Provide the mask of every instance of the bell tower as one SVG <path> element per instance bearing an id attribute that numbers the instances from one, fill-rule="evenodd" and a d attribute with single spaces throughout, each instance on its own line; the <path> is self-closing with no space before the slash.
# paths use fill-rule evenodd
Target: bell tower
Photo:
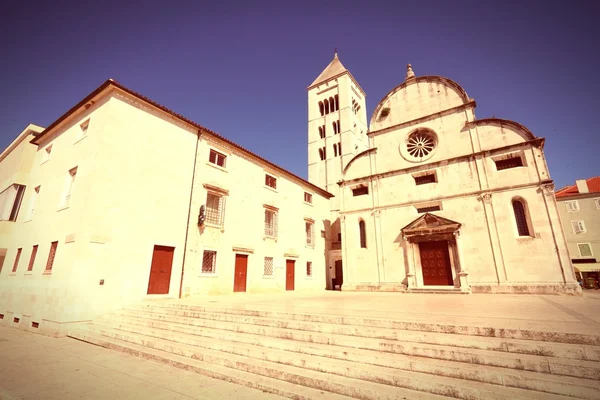
<path id="1" fill-rule="evenodd" d="M 307 89 L 308 93 L 308 181 L 332 193 L 335 197 L 331 199 L 331 211 L 339 211 L 339 185 L 336 183 L 342 179 L 343 169 L 354 156 L 368 148 L 366 105 L 366 95 L 352 75 L 343 65 L 339 59 L 336 48 L 334 58 L 315 80 Z"/>

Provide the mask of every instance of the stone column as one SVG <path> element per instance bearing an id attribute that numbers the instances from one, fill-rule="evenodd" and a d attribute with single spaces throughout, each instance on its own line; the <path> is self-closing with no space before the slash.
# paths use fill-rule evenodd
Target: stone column
<path id="1" fill-rule="evenodd" d="M 417 287 L 417 283 L 415 267 L 415 253 L 414 249 L 415 245 L 407 237 L 403 236 L 404 241 L 406 246 L 405 250 L 407 253 L 408 270 L 407 277 L 407 285 L 409 289 Z"/>
<path id="2" fill-rule="evenodd" d="M 466 265 L 464 261 L 463 253 L 462 248 L 462 241 L 460 238 L 460 231 L 458 230 L 453 233 L 455 240 L 456 257 L 458 260 L 458 264 L 459 270 L 457 271 L 457 275 L 459 279 L 459 283 L 461 291 L 467 291 L 471 289 L 468 283 L 468 273 Z"/>

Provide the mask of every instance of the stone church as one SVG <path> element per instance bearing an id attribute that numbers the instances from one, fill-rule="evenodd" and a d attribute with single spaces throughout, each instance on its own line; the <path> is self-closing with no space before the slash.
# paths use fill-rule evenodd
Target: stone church
<path id="1" fill-rule="evenodd" d="M 365 92 L 335 54 L 334 59 L 308 88 L 308 174 L 310 182 L 332 193 L 330 245 L 327 260 L 330 285 L 333 289 L 364 291 L 380 291 L 503 293 L 580 293 L 561 228 L 553 185 L 543 151 L 544 141 L 519 123 L 497 118 L 475 119 L 476 103 L 458 83 L 440 76 L 416 76 L 409 64 L 404 82 L 392 89 L 377 105 L 369 122 L 366 113 Z"/>

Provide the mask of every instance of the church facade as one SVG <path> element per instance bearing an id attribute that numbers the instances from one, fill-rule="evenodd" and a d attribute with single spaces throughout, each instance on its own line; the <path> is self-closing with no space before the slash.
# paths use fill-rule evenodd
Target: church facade
<path id="1" fill-rule="evenodd" d="M 391 90 L 377 105 L 367 127 L 364 92 L 351 74 L 341 63 L 336 53 L 334 59 L 308 89 L 309 107 L 309 180 L 333 193 L 331 243 L 329 254 L 331 287 L 344 290 L 491 293 L 580 293 L 569 257 L 554 195 L 554 188 L 543 151 L 544 139 L 537 137 L 520 123 L 496 118 L 476 120 L 474 111 L 477 104 L 455 81 L 439 76 L 416 77 L 410 65 L 403 83 Z"/>

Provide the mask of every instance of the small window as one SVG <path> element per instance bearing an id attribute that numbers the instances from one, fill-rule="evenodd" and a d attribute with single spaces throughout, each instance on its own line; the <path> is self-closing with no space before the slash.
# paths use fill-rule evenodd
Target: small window
<path id="1" fill-rule="evenodd" d="M 304 192 L 304 202 L 311 204 L 312 204 L 312 194 L 307 192 Z"/>
<path id="2" fill-rule="evenodd" d="M 277 187 L 277 179 L 274 177 L 267 174 L 265 176 L 265 185 L 274 189 L 278 188 Z"/>
<path id="3" fill-rule="evenodd" d="M 218 194 L 213 192 L 208 192 L 206 202 L 206 223 L 214 225 L 221 228 L 224 224 L 225 198 L 222 194 Z"/>
<path id="4" fill-rule="evenodd" d="M 571 223 L 573 230 L 574 233 L 577 234 L 585 233 L 586 232 L 586 228 L 583 220 L 573 220 L 575 221 L 571 221 Z"/>
<path id="5" fill-rule="evenodd" d="M 274 265 L 273 261 L 273 257 L 265 257 L 264 260 L 264 271 L 263 276 L 273 276 L 274 273 L 272 272 L 274 271 L 273 266 Z"/>
<path id="6" fill-rule="evenodd" d="M 324 106 L 323 102 L 320 101 L 318 104 L 320 113 L 322 117 L 324 114 Z"/>
<path id="7" fill-rule="evenodd" d="M 529 227 L 527 214 L 526 207 L 523 201 L 516 199 L 512 201 L 512 204 L 519 237 L 520 236 L 531 236 Z"/>
<path id="8" fill-rule="evenodd" d="M 50 158 L 52 150 L 53 145 L 48 145 L 44 150 L 42 158 L 42 163 L 48 161 Z"/>
<path id="9" fill-rule="evenodd" d="M 336 128 L 337 126 L 337 133 L 340 133 L 341 131 L 340 121 L 338 119 L 337 123 Z"/>
<path id="10" fill-rule="evenodd" d="M 433 206 L 417 207 L 417 212 L 419 213 L 423 213 L 436 211 L 440 211 L 441 209 L 440 205 L 431 205 Z"/>
<path id="11" fill-rule="evenodd" d="M 312 277 L 312 262 L 308 261 L 306 265 L 306 274 L 308 277 Z"/>
<path id="12" fill-rule="evenodd" d="M 215 274 L 216 270 L 216 258 L 217 252 L 215 251 L 209 250 L 205 250 L 203 254 L 202 270 L 202 274 Z"/>
<path id="13" fill-rule="evenodd" d="M 209 162 L 224 168 L 226 164 L 226 155 L 223 154 L 211 149 L 209 155 Z"/>
<path id="14" fill-rule="evenodd" d="M 32 251 L 29 263 L 27 270 L 28 272 L 32 271 L 37 253 L 38 249 L 38 245 L 34 245 L 32 249 Z"/>
<path id="15" fill-rule="evenodd" d="M 308 246 L 314 246 L 314 223 L 309 221 L 305 221 L 306 244 Z"/>
<path id="16" fill-rule="evenodd" d="M 55 257 L 57 249 L 58 242 L 56 241 L 51 243 L 51 245 L 47 262 L 46 266 L 45 271 L 50 271 L 52 270 Z"/>
<path id="17" fill-rule="evenodd" d="M 334 157 L 337 157 L 338 155 L 337 148 L 337 144 L 334 143 L 333 145 L 334 153 Z"/>
<path id="18" fill-rule="evenodd" d="M 495 161 L 496 167 L 498 171 L 512 168 L 521 167 L 523 166 L 523 161 L 521 157 L 519 156 L 512 156 L 514 157 L 507 158 L 500 160 Z"/>
<path id="19" fill-rule="evenodd" d="M 573 212 L 578 211 L 580 210 L 579 205 L 577 200 L 573 200 L 575 201 L 566 201 L 565 204 L 566 208 L 568 212 Z"/>
<path id="20" fill-rule="evenodd" d="M 20 259 L 20 257 L 22 252 L 22 248 L 18 248 L 13 267 L 12 272 L 13 273 L 14 273 L 18 270 L 17 269 Z"/>
<path id="21" fill-rule="evenodd" d="M 320 160 L 324 160 L 325 158 L 324 149 L 322 148 L 320 148 L 318 149 L 319 153 Z"/>
<path id="22" fill-rule="evenodd" d="M 277 220 L 278 218 L 277 211 L 269 209 L 265 209 L 265 236 L 275 238 L 277 237 Z"/>
<path id="23" fill-rule="evenodd" d="M 358 196 L 367 195 L 369 192 L 368 186 L 362 186 L 352 189 L 353 196 Z"/>
<path id="24" fill-rule="evenodd" d="M 592 257 L 593 255 L 591 245 L 590 243 L 579 243 L 581 244 L 577 244 L 580 256 L 581 257 Z"/>
<path id="25" fill-rule="evenodd" d="M 420 176 L 415 176 L 414 178 L 416 185 L 420 185 L 432 183 L 437 183 L 436 176 L 433 172 L 429 174 Z"/>
<path id="26" fill-rule="evenodd" d="M 74 167 L 68 172 L 66 185 L 63 198 L 60 207 L 67 207 L 70 205 L 72 194 L 74 189 L 77 172 L 78 167 Z"/>
<path id="27" fill-rule="evenodd" d="M 90 121 L 89 119 L 84 122 L 80 124 L 80 130 L 77 136 L 77 139 L 79 139 L 83 138 L 87 136 L 88 129 Z"/>
<path id="28" fill-rule="evenodd" d="M 27 218 L 29 220 L 33 218 L 34 213 L 37 202 L 38 197 L 40 192 L 41 186 L 38 186 L 34 188 L 34 193 L 33 191 L 32 196 L 28 213 Z"/>
<path id="29" fill-rule="evenodd" d="M 359 229 L 360 247 L 363 248 L 367 248 L 366 235 L 366 226 L 364 220 L 360 220 L 359 223 Z"/>

